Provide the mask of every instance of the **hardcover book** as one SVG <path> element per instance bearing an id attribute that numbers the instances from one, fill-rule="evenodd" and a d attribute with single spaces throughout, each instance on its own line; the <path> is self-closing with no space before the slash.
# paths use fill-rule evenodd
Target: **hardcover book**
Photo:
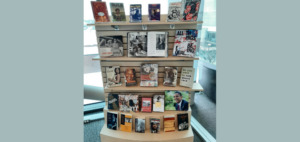
<path id="1" fill-rule="evenodd" d="M 182 12 L 182 21 L 197 21 L 197 18 L 200 7 L 200 1 L 202 0 L 184 0 L 182 1 L 183 3 L 183 8 L 184 10 Z"/>
<path id="2" fill-rule="evenodd" d="M 158 86 L 158 64 L 142 64 L 141 67 L 141 77 L 140 86 Z"/>
<path id="3" fill-rule="evenodd" d="M 107 128 L 114 130 L 117 130 L 118 128 L 118 113 L 112 112 L 107 112 Z"/>
<path id="4" fill-rule="evenodd" d="M 132 111 L 135 112 L 139 112 L 139 102 L 138 95 L 119 95 L 119 110 L 122 112 L 128 112 Z"/>
<path id="5" fill-rule="evenodd" d="M 194 75 L 195 69 L 193 68 L 183 67 L 181 72 L 180 85 L 181 86 L 192 88 L 193 87 L 194 79 Z"/>
<path id="6" fill-rule="evenodd" d="M 130 22 L 134 23 L 137 22 L 142 22 L 142 5 L 140 4 L 131 4 L 130 7 Z"/>
<path id="7" fill-rule="evenodd" d="M 153 112 L 164 112 L 164 95 L 154 95 L 153 98 Z"/>
<path id="8" fill-rule="evenodd" d="M 135 119 L 135 132 L 141 133 L 145 133 L 145 117 L 141 116 L 137 117 Z"/>
<path id="9" fill-rule="evenodd" d="M 159 133 L 160 131 L 160 119 L 156 118 L 150 118 L 150 129 L 151 133 Z"/>
<path id="10" fill-rule="evenodd" d="M 198 31 L 196 30 L 176 30 L 175 41 L 173 51 L 173 56 L 180 56 L 191 57 L 195 57 L 196 50 L 197 46 L 197 39 Z"/>
<path id="11" fill-rule="evenodd" d="M 187 91 L 165 91 L 165 110 L 171 110 L 184 111 L 188 111 L 189 107 L 189 92 Z"/>
<path id="12" fill-rule="evenodd" d="M 168 49 L 168 32 L 148 32 L 147 37 L 147 41 L 149 41 L 147 45 L 148 49 L 147 56 L 165 57 L 167 57 Z"/>
<path id="13" fill-rule="evenodd" d="M 135 69 L 131 68 L 127 68 L 129 69 L 126 69 L 125 74 L 125 85 L 128 86 L 136 86 L 137 85 L 136 74 Z"/>
<path id="14" fill-rule="evenodd" d="M 165 67 L 165 73 L 163 85 L 166 86 L 171 86 L 175 87 L 177 83 L 177 67 Z"/>
<path id="15" fill-rule="evenodd" d="M 164 131 L 167 132 L 174 132 L 175 130 L 175 116 L 173 115 L 168 115 L 164 116 Z"/>
<path id="16" fill-rule="evenodd" d="M 119 105 L 118 98 L 119 100 L 118 94 L 110 94 L 112 93 L 108 94 L 108 109 L 113 110 L 119 110 Z"/>
<path id="17" fill-rule="evenodd" d="M 152 98 L 142 98 L 142 104 L 141 111 L 144 112 L 151 112 L 152 111 L 151 107 L 152 109 Z"/>
<path id="18" fill-rule="evenodd" d="M 181 2 L 177 2 L 173 3 L 170 3 L 169 5 L 169 9 L 168 14 L 167 21 L 173 22 L 176 21 L 180 21 L 181 7 L 182 6 Z"/>
<path id="19" fill-rule="evenodd" d="M 148 7 L 148 13 L 149 15 L 148 14 L 149 20 L 150 21 L 160 21 L 160 4 L 149 4 Z"/>
<path id="20" fill-rule="evenodd" d="M 122 36 L 100 36 L 98 39 L 98 47 L 99 55 L 100 57 L 115 56 L 123 56 L 123 41 Z"/>
<path id="21" fill-rule="evenodd" d="M 101 22 L 110 22 L 107 10 L 106 3 L 107 2 L 91 1 L 91 4 L 93 12 L 94 18 L 96 23 Z"/>
<path id="22" fill-rule="evenodd" d="M 128 32 L 128 57 L 134 57 L 147 56 L 147 32 Z"/>
<path id="23" fill-rule="evenodd" d="M 121 114 L 120 129 L 121 131 L 130 132 L 132 131 L 132 115 L 130 114 Z"/>
<path id="24" fill-rule="evenodd" d="M 178 124 L 178 129 L 179 131 L 188 130 L 189 128 L 189 122 L 188 113 L 184 113 L 182 114 L 177 114 Z"/>
<path id="25" fill-rule="evenodd" d="M 120 86 L 122 85 L 121 80 L 120 71 L 120 67 L 118 66 L 109 66 L 111 67 L 106 67 L 106 75 L 107 81 L 106 86 L 107 88 L 111 87 Z"/>
<path id="26" fill-rule="evenodd" d="M 113 20 L 111 21 L 116 22 L 122 22 L 122 21 L 126 22 L 126 18 L 124 8 L 123 3 L 110 3 L 111 13 Z"/>

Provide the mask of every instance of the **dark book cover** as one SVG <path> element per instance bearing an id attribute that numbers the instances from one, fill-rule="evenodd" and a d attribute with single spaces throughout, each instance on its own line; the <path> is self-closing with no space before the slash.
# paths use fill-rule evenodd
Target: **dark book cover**
<path id="1" fill-rule="evenodd" d="M 118 113 L 108 112 L 107 113 L 107 128 L 114 130 L 117 130 L 118 128 Z"/>
<path id="2" fill-rule="evenodd" d="M 177 114 L 178 125 L 178 129 L 179 131 L 188 130 L 189 128 L 189 122 L 188 113 L 184 113 L 182 114 Z"/>
<path id="3" fill-rule="evenodd" d="M 139 117 L 135 118 L 135 132 L 141 133 L 145 133 L 145 117 Z"/>
<path id="4" fill-rule="evenodd" d="M 158 64 L 142 64 L 141 67 L 141 77 L 140 77 L 141 79 L 140 86 L 158 86 Z"/>
<path id="5" fill-rule="evenodd" d="M 128 51 L 128 57 L 132 57 L 147 56 L 147 32 L 128 32 L 127 35 L 128 39 L 127 43 Z"/>
<path id="6" fill-rule="evenodd" d="M 107 10 L 106 2 L 92 1 L 91 2 L 92 8 L 95 21 L 96 22 L 110 22 Z"/>
<path id="7" fill-rule="evenodd" d="M 131 68 L 127 68 L 129 69 L 126 69 L 125 74 L 125 82 L 126 86 L 136 86 L 137 85 L 136 74 L 135 69 Z"/>
<path id="8" fill-rule="evenodd" d="M 152 98 L 142 98 L 142 104 L 141 111 L 144 112 L 151 112 L 152 111 L 151 107 L 152 109 Z"/>
<path id="9" fill-rule="evenodd" d="M 165 73 L 163 85 L 166 86 L 171 86 L 175 87 L 177 84 L 177 76 L 178 70 L 177 72 L 177 67 L 165 67 Z"/>
<path id="10" fill-rule="evenodd" d="M 130 22 L 142 22 L 142 5 L 140 4 L 131 4 L 130 7 Z"/>
<path id="11" fill-rule="evenodd" d="M 97 41 L 98 43 L 98 47 L 99 55 L 100 57 L 105 56 L 123 56 L 123 37 L 121 35 L 117 35 L 115 36 L 100 36 Z"/>
<path id="12" fill-rule="evenodd" d="M 184 11 L 183 9 L 182 20 L 185 21 L 197 21 L 198 13 L 200 8 L 200 4 L 201 0 L 183 0 L 183 7 Z"/>
<path id="13" fill-rule="evenodd" d="M 119 105 L 118 98 L 119 100 L 118 94 L 108 94 L 108 109 L 115 110 L 119 110 Z"/>
<path id="14" fill-rule="evenodd" d="M 117 22 L 124 21 L 125 23 L 126 19 L 124 8 L 123 3 L 110 3 L 111 13 L 113 20 L 113 22 Z"/>
<path id="15" fill-rule="evenodd" d="M 149 18 L 149 21 L 160 21 L 160 4 L 149 4 L 148 7 L 149 12 L 148 10 L 149 14 L 148 12 L 149 16 L 148 14 Z"/>
<path id="16" fill-rule="evenodd" d="M 160 119 L 156 118 L 150 118 L 150 129 L 151 133 L 159 133 L 160 131 Z"/>

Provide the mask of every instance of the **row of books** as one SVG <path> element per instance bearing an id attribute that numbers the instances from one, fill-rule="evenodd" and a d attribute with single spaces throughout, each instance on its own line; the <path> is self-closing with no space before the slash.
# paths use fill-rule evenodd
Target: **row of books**
<path id="1" fill-rule="evenodd" d="M 158 94 L 152 96 L 154 97 L 142 97 L 137 94 L 127 94 L 119 93 L 121 94 L 113 93 L 108 94 L 108 109 L 111 110 L 117 110 L 123 112 L 162 112 L 170 110 L 183 111 L 188 111 L 189 107 L 189 92 L 187 91 L 165 91 L 165 95 L 162 95 Z"/>
<path id="2" fill-rule="evenodd" d="M 121 131 L 130 132 L 132 132 L 133 126 L 133 118 L 132 114 L 127 114 L 121 113 L 120 116 L 120 123 L 119 125 L 118 116 L 119 112 L 109 112 L 108 110 L 107 115 L 107 128 L 114 130 L 118 130 L 120 128 Z M 163 118 L 163 128 L 164 132 L 174 132 L 175 130 L 175 115 L 165 115 Z M 189 118 L 188 113 L 180 113 L 182 114 L 177 114 L 178 130 L 178 131 L 182 131 L 190 129 L 189 128 Z M 146 120 L 144 116 L 134 117 L 135 123 L 135 132 L 140 133 L 145 133 L 146 127 Z M 159 117 L 150 117 L 149 119 L 150 123 L 149 124 L 151 133 L 159 133 L 161 129 L 161 122 Z"/>
<path id="3" fill-rule="evenodd" d="M 200 1 L 202 0 L 183 0 L 182 2 L 170 3 L 168 12 L 167 21 L 197 21 L 197 19 L 200 7 Z M 111 21 L 108 15 L 108 11 L 107 9 L 106 2 L 93 1 L 91 2 L 94 18 L 96 23 L 99 22 L 109 22 Z M 123 3 L 110 3 L 110 7 L 111 11 L 112 19 L 113 22 L 125 22 L 126 20 L 125 12 Z M 131 4 L 130 7 L 130 22 L 142 22 L 142 5 L 140 4 Z M 159 21 L 161 20 L 160 15 L 161 8 L 160 4 L 148 4 L 148 20 L 151 21 Z"/>
<path id="4" fill-rule="evenodd" d="M 158 32 L 153 31 L 149 32 L 127 32 L 127 51 L 128 57 L 168 57 L 168 32 L 156 31 Z M 197 40 L 198 30 L 176 30 L 176 35 L 175 35 L 173 51 L 173 56 L 194 57 L 196 52 L 197 46 Z M 100 57 L 118 57 L 123 56 L 123 47 L 124 49 L 123 40 L 123 36 L 119 35 L 112 36 L 101 36 L 97 37 L 98 49 Z"/>
<path id="5" fill-rule="evenodd" d="M 141 86 L 150 87 L 148 86 L 157 87 L 158 85 L 158 64 L 143 63 L 142 65 L 141 63 L 140 76 L 140 86 Z M 121 76 L 120 66 L 109 66 L 111 67 L 106 67 L 106 77 L 107 79 L 106 88 L 120 86 L 122 85 Z M 194 80 L 194 75 L 195 69 L 191 67 L 182 67 L 179 86 L 189 87 L 192 88 Z M 178 68 L 176 67 L 165 67 L 164 70 L 164 80 L 163 85 L 166 86 L 176 87 L 177 83 L 178 73 Z M 125 82 L 125 86 L 137 86 L 137 81 L 136 70 L 130 67 L 125 69 L 125 75 L 124 73 Z"/>

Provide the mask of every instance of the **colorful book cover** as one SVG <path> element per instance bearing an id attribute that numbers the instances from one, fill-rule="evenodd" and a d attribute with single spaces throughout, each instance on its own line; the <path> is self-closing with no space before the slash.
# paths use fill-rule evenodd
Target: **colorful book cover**
<path id="1" fill-rule="evenodd" d="M 147 32 L 128 32 L 128 47 L 128 57 L 134 57 L 147 56 Z"/>
<path id="2" fill-rule="evenodd" d="M 164 112 L 164 95 L 154 95 L 153 98 L 153 112 Z"/>
<path id="3" fill-rule="evenodd" d="M 114 130 L 118 130 L 118 113 L 111 112 L 107 112 L 107 128 Z"/>
<path id="4" fill-rule="evenodd" d="M 151 107 L 152 109 L 152 98 L 142 98 L 142 104 L 141 111 L 144 112 L 151 112 L 152 111 Z"/>
<path id="5" fill-rule="evenodd" d="M 148 6 L 148 10 L 149 14 L 148 12 L 149 16 L 148 14 L 149 20 L 150 21 L 160 21 L 160 4 L 149 4 Z"/>
<path id="6" fill-rule="evenodd" d="M 122 21 L 126 22 L 126 18 L 124 8 L 123 3 L 110 3 L 111 13 L 113 20 L 113 22 L 122 22 Z"/>
<path id="7" fill-rule="evenodd" d="M 107 88 L 111 87 L 120 86 L 122 85 L 121 81 L 120 68 L 119 66 L 109 66 L 111 67 L 106 67 L 106 75 L 107 81 L 106 86 Z"/>
<path id="8" fill-rule="evenodd" d="M 163 85 L 166 86 L 171 86 L 175 87 L 177 84 L 177 72 L 178 74 L 177 69 L 177 67 L 165 67 L 165 73 Z"/>
<path id="9" fill-rule="evenodd" d="M 99 55 L 100 57 L 115 56 L 123 56 L 123 41 L 122 36 L 100 36 L 97 41 L 98 43 L 98 47 Z"/>
<path id="10" fill-rule="evenodd" d="M 189 122 L 188 113 L 184 113 L 182 114 L 177 114 L 178 125 L 178 129 L 179 131 L 188 130 L 189 128 Z"/>
<path id="11" fill-rule="evenodd" d="M 119 105 L 118 98 L 119 100 L 118 94 L 110 94 L 112 93 L 108 94 L 108 109 L 113 110 L 119 110 Z"/>
<path id="12" fill-rule="evenodd" d="M 140 86 L 156 86 L 154 87 L 158 86 L 158 64 L 142 64 L 141 67 L 141 77 Z"/>
<path id="13" fill-rule="evenodd" d="M 120 129 L 121 131 L 130 132 L 132 131 L 132 115 L 130 114 L 121 114 Z"/>
<path id="14" fill-rule="evenodd" d="M 163 57 L 167 57 L 168 53 L 168 32 L 148 32 L 147 35 L 147 41 L 152 41 L 147 43 L 149 44 L 147 45 L 148 49 L 147 56 Z"/>
<path id="15" fill-rule="evenodd" d="M 200 4 L 201 0 L 183 0 L 183 8 L 184 10 L 182 12 L 182 21 L 197 21 L 198 13 L 200 8 Z"/>
<path id="16" fill-rule="evenodd" d="M 165 110 L 171 110 L 184 111 L 188 111 L 189 107 L 189 92 L 187 91 L 165 91 Z"/>
<path id="17" fill-rule="evenodd" d="M 150 118 L 150 129 L 151 133 L 159 133 L 160 131 L 160 119 L 156 118 Z"/>
<path id="18" fill-rule="evenodd" d="M 93 12 L 94 18 L 96 23 L 99 22 L 110 22 L 107 10 L 106 3 L 107 2 L 91 1 L 91 4 Z"/>
<path id="19" fill-rule="evenodd" d="M 173 56 L 180 56 L 191 57 L 195 57 L 196 50 L 197 46 L 197 39 L 198 31 L 196 30 L 176 30 L 175 41 L 173 51 Z"/>
<path id="20" fill-rule="evenodd" d="M 181 86 L 192 88 L 193 87 L 194 79 L 195 70 L 194 68 L 184 67 L 183 67 L 181 72 L 180 85 Z"/>
<path id="21" fill-rule="evenodd" d="M 142 5 L 140 4 L 131 4 L 130 7 L 130 22 L 142 22 Z"/>
<path id="22" fill-rule="evenodd" d="M 139 100 L 138 95 L 133 95 L 129 94 L 131 95 L 119 95 L 119 110 L 122 112 L 139 112 Z"/>
<path id="23" fill-rule="evenodd" d="M 176 21 L 180 21 L 181 9 L 182 3 L 180 2 L 176 2 L 174 3 L 170 3 L 169 5 L 169 9 L 168 14 L 167 21 L 173 22 Z"/>
<path id="24" fill-rule="evenodd" d="M 127 68 L 125 72 L 125 85 L 128 86 L 136 86 L 137 85 L 136 74 L 135 69 L 131 68 Z"/>
<path id="25" fill-rule="evenodd" d="M 173 115 L 165 115 L 164 118 L 164 131 L 167 132 L 174 132 L 175 130 L 175 116 Z"/>
<path id="26" fill-rule="evenodd" d="M 135 119 L 135 132 L 141 133 L 145 133 L 145 117 L 141 116 L 137 117 Z"/>

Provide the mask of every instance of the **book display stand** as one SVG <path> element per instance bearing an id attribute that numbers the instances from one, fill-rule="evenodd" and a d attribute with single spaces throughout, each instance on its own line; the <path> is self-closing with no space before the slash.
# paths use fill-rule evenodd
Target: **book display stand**
<path id="1" fill-rule="evenodd" d="M 103 80 L 103 86 L 106 86 L 106 67 L 113 66 L 120 66 L 122 86 L 108 88 L 104 88 L 106 105 L 104 109 L 105 123 L 100 133 L 101 141 L 106 142 L 150 142 L 154 141 L 167 142 L 193 142 L 194 136 L 190 123 L 191 121 L 191 106 L 188 111 L 170 111 L 166 110 L 163 112 L 122 112 L 115 110 L 108 110 L 107 106 L 108 96 L 109 93 L 130 93 L 138 95 L 141 97 L 153 97 L 153 95 L 164 95 L 166 90 L 183 91 L 189 91 L 189 98 L 196 91 L 204 91 L 200 84 L 194 83 L 192 88 L 184 87 L 179 85 L 182 67 L 193 67 L 194 63 L 194 60 L 199 60 L 199 58 L 177 57 L 172 55 L 174 44 L 175 31 L 178 30 L 193 29 L 197 29 L 197 24 L 203 23 L 199 21 L 191 22 L 167 22 L 166 17 L 168 15 L 161 15 L 161 21 L 155 22 L 148 22 L 148 15 L 143 15 L 141 23 L 129 23 L 129 16 L 126 17 L 127 21 L 122 23 L 104 23 L 88 24 L 88 26 L 95 26 L 97 37 L 102 36 L 123 35 L 123 57 L 96 57 L 92 60 L 100 60 L 100 62 Z M 135 32 L 137 31 L 161 31 L 168 32 L 168 57 L 128 57 L 127 51 L 127 32 Z M 112 130 L 107 128 L 106 120 L 108 111 L 111 112 L 118 112 L 118 118 L 120 123 L 120 113 L 126 113 L 131 114 L 133 118 L 132 121 L 132 132 L 126 132 L 119 130 Z M 140 87 L 141 65 L 143 63 L 149 63 L 158 64 L 158 87 Z M 163 86 L 164 78 L 164 69 L 166 66 L 171 67 L 178 67 L 177 83 L 176 87 Z M 138 85 L 136 86 L 125 86 L 125 80 L 124 76 L 126 68 L 135 68 Z M 164 115 L 175 115 L 175 127 L 177 129 L 173 132 L 164 132 L 163 121 Z M 178 131 L 177 116 L 180 113 L 188 113 L 189 125 L 189 129 L 184 131 Z M 145 117 L 146 122 L 145 133 L 138 133 L 134 131 L 135 127 L 135 118 L 140 116 Z M 149 117 L 160 117 L 160 133 L 150 133 L 150 126 Z"/>

